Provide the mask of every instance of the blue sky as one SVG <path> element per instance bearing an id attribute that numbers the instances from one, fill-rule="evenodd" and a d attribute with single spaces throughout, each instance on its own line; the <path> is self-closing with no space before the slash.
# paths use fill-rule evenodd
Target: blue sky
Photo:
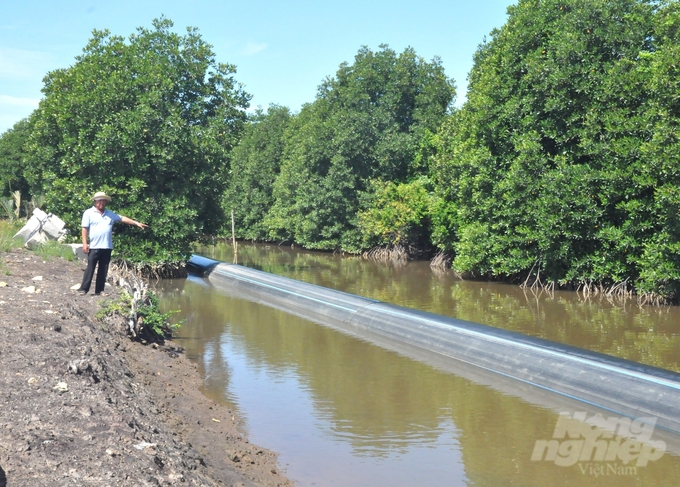
<path id="1" fill-rule="evenodd" d="M 303 103 L 314 101 L 317 87 L 326 76 L 332 76 L 342 62 L 350 62 L 362 44 L 376 50 L 382 42 L 399 52 L 409 45 L 427 60 L 439 55 L 449 77 L 454 78 L 458 89 L 458 103 L 464 99 L 466 80 L 476 47 L 491 30 L 505 24 L 507 7 L 513 0 L 347 0 L 331 2 L 320 0 L 254 0 L 237 2 L 222 0 L 111 1 L 63 0 L 0 0 L 0 134 L 31 113 L 36 108 L 41 97 L 42 77 L 51 70 L 70 66 L 86 44 L 93 29 L 108 29 L 114 34 L 128 37 L 139 26 L 150 27 L 153 19 L 164 15 L 175 23 L 175 31 L 184 32 L 187 26 L 197 27 L 205 40 L 213 45 L 218 61 L 236 64 L 236 78 L 253 97 L 251 105 L 266 107 L 273 102 L 298 111 Z"/>

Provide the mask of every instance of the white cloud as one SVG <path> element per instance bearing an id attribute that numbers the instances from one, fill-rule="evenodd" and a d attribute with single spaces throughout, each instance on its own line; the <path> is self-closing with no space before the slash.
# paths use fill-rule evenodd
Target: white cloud
<path id="1" fill-rule="evenodd" d="M 267 48 L 267 43 L 248 43 L 242 50 L 242 54 L 246 56 L 251 56 L 256 54 L 262 51 Z"/>

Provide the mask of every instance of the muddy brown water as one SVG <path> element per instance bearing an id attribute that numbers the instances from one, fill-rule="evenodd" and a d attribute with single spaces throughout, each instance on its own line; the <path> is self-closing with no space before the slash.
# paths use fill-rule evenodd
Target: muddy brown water
<path id="1" fill-rule="evenodd" d="M 160 281 L 158 287 L 162 308 L 179 310 L 174 319 L 186 321 L 178 331 L 178 341 L 199 365 L 206 379 L 205 394 L 238 410 L 244 419 L 243 427 L 251 441 L 280 453 L 280 462 L 299 486 L 569 486 L 573 485 L 616 486 L 676 485 L 680 474 L 680 455 L 660 443 L 649 426 L 638 439 L 620 438 L 601 430 L 595 437 L 601 450 L 586 451 L 584 433 L 560 434 L 560 412 L 573 416 L 579 408 L 558 411 L 518 392 L 477 383 L 468 376 L 452 374 L 275 309 L 224 294 L 200 278 Z M 680 372 L 680 308 L 639 308 L 634 301 L 610 301 L 597 295 L 587 300 L 573 292 L 531 293 L 510 285 L 459 280 L 450 272 L 432 272 L 427 262 L 411 262 L 403 266 L 377 264 L 356 258 L 272 246 L 239 244 L 238 263 L 272 273 L 392 303 L 520 332 Z M 201 248 L 200 254 L 230 263 L 234 260 L 230 245 Z M 624 425 L 626 418 L 612 418 Z"/>

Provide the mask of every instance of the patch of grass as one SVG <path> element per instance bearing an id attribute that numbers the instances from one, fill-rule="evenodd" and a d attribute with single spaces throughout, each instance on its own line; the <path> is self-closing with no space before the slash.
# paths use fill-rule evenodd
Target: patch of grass
<path id="1" fill-rule="evenodd" d="M 13 248 L 20 248 L 23 244 L 20 239 L 14 239 L 13 237 L 21 228 L 21 224 L 14 221 L 0 220 L 0 252 L 7 252 Z"/>
<path id="2" fill-rule="evenodd" d="M 75 260 L 75 256 L 72 250 L 69 248 L 56 241 L 49 241 L 34 248 L 33 251 L 44 260 L 48 260 L 53 257 L 60 258 L 70 261 Z"/>
<path id="3" fill-rule="evenodd" d="M 9 276 L 10 272 L 5 263 L 3 254 L 13 248 L 20 248 L 22 245 L 21 239 L 14 239 L 13 237 L 21 227 L 20 223 L 8 220 L 0 220 L 0 273 Z"/>

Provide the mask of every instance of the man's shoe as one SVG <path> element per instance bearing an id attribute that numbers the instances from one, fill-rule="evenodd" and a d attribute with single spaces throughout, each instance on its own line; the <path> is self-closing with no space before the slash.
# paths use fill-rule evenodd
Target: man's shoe
<path id="1" fill-rule="evenodd" d="M 87 291 L 79 290 L 78 293 L 80 295 L 86 295 L 87 293 Z"/>

